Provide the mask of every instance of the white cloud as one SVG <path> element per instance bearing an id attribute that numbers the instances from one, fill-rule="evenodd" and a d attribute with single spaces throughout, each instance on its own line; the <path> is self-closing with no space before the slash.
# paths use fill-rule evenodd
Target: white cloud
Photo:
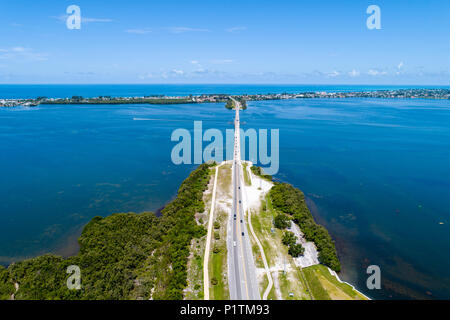
<path id="1" fill-rule="evenodd" d="M 404 65 L 403 61 L 399 63 L 397 67 L 397 71 L 394 73 L 397 75 L 399 75 L 403 73 L 402 70 L 402 69 Z"/>
<path id="2" fill-rule="evenodd" d="M 200 68 L 196 70 L 192 73 L 197 74 L 203 74 L 208 73 L 208 70 L 202 69 L 204 68 Z"/>
<path id="3" fill-rule="evenodd" d="M 228 32 L 232 32 L 230 33 L 236 32 L 243 31 L 247 29 L 246 27 L 240 26 L 235 26 L 237 27 L 232 27 L 225 30 Z"/>
<path id="4" fill-rule="evenodd" d="M 165 79 L 181 77 L 185 75 L 186 74 L 183 70 L 179 69 L 173 69 L 169 71 L 149 72 L 139 75 L 138 78 L 142 80 L 149 79 Z"/>
<path id="5" fill-rule="evenodd" d="M 47 60 L 47 54 L 40 53 L 36 52 L 31 49 L 26 48 L 19 46 L 15 47 L 14 47 L 7 49 L 0 49 L 0 59 L 7 60 L 15 60 L 36 61 L 43 61 Z"/>
<path id="6" fill-rule="evenodd" d="M 210 32 L 210 30 L 206 29 L 195 28 L 185 27 L 170 27 L 166 29 L 172 33 L 177 34 L 189 32 Z"/>
<path id="7" fill-rule="evenodd" d="M 375 69 L 370 69 L 367 74 L 371 76 L 377 76 L 386 75 L 387 73 L 386 71 L 382 71 Z"/>
<path id="8" fill-rule="evenodd" d="M 133 34 L 137 34 L 141 35 L 151 33 L 152 31 L 152 30 L 145 28 L 143 29 L 129 29 L 125 30 L 125 32 Z"/>
<path id="9" fill-rule="evenodd" d="M 91 18 L 83 17 L 82 15 L 81 20 L 82 23 L 97 22 L 103 23 L 106 22 L 110 22 L 114 21 L 111 19 L 95 18 Z"/>
<path id="10" fill-rule="evenodd" d="M 212 62 L 210 63 L 215 64 L 225 64 L 232 63 L 235 61 L 231 59 L 215 59 L 210 61 Z"/>
<path id="11" fill-rule="evenodd" d="M 190 63 L 196 65 L 200 64 L 199 63 L 199 61 L 197 60 L 191 60 Z"/>
<path id="12" fill-rule="evenodd" d="M 184 71 L 182 70 L 177 69 L 173 69 L 171 72 L 173 73 L 171 74 L 178 75 L 184 75 Z"/>
<path id="13" fill-rule="evenodd" d="M 11 50 L 11 51 L 16 52 L 24 52 L 27 50 L 23 47 L 13 47 Z"/>
<path id="14" fill-rule="evenodd" d="M 334 71 L 327 74 L 327 77 L 336 77 L 340 75 L 340 72 L 334 70 Z"/>
<path id="15" fill-rule="evenodd" d="M 354 69 L 352 71 L 347 74 L 351 77 L 358 77 L 360 74 L 360 72 Z"/>
<path id="16" fill-rule="evenodd" d="M 141 79 L 142 80 L 155 78 L 155 75 L 152 73 L 144 73 L 146 74 L 139 75 L 139 79 Z"/>

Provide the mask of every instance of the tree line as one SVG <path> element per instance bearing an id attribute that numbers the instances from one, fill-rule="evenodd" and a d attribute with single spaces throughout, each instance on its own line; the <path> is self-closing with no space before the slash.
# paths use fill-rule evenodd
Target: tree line
<path id="1" fill-rule="evenodd" d="M 306 240 L 314 242 L 319 252 L 318 257 L 320 262 L 325 265 L 338 272 L 340 271 L 341 267 L 337 254 L 334 242 L 328 232 L 323 226 L 316 224 L 312 215 L 306 204 L 303 192 L 289 184 L 285 183 L 276 183 L 269 192 L 273 207 L 281 213 L 275 219 L 275 223 L 282 227 L 286 227 L 290 217 L 294 222 L 298 224 L 305 237 Z M 286 240 L 289 244 L 289 238 L 285 234 Z"/>
<path id="2" fill-rule="evenodd" d="M 9 299 L 14 292 L 16 299 L 31 299 L 35 300 L 54 299 L 97 299 L 108 300 L 131 299 L 183 299 L 183 291 L 187 284 L 187 264 L 189 253 L 189 246 L 193 238 L 201 237 L 206 234 L 206 229 L 195 221 L 195 212 L 204 212 L 203 194 L 210 179 L 210 164 L 202 164 L 190 174 L 180 187 L 176 198 L 162 210 L 162 216 L 158 218 L 152 212 L 114 214 L 105 218 L 95 217 L 85 226 L 79 239 L 80 251 L 76 256 L 65 258 L 49 254 L 11 264 L 7 269 L 0 266 L 0 299 Z M 81 271 L 81 290 L 69 290 L 66 285 L 69 275 L 66 271 L 69 265 L 78 265 Z M 14 283 L 19 284 L 19 290 L 15 293 Z"/>
<path id="3" fill-rule="evenodd" d="M 238 97 L 234 99 L 239 102 L 241 104 L 241 108 L 242 110 L 246 110 L 247 108 L 247 103 L 245 99 L 241 97 Z M 228 98 L 228 99 L 225 106 L 228 109 L 234 109 L 235 107 L 235 102 L 230 98 Z"/>

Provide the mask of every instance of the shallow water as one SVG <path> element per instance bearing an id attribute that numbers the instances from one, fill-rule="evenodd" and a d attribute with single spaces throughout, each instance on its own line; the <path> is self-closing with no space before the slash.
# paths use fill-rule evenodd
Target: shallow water
<path id="1" fill-rule="evenodd" d="M 343 264 L 343 278 L 354 283 L 367 294 L 375 298 L 450 298 L 450 279 L 447 275 L 447 267 L 450 263 L 450 182 L 450 101 L 412 100 L 389 100 L 345 99 L 341 100 L 302 100 L 249 103 L 249 107 L 241 119 L 256 127 L 263 126 L 280 129 L 280 171 L 276 178 L 289 182 L 302 189 L 309 198 L 309 203 L 319 221 L 325 225 L 337 241 L 338 250 Z M 375 292 L 367 290 L 365 284 L 367 278 L 366 267 L 372 264 L 381 266 L 383 290 Z"/>
<path id="2" fill-rule="evenodd" d="M 450 264 L 450 127 L 450 102 L 439 100 L 401 100 L 361 99 L 319 100 L 308 100 L 249 102 L 248 109 L 240 115 L 245 128 L 280 129 L 280 169 L 276 178 L 293 184 L 304 191 L 317 220 L 325 225 L 336 240 L 343 267 L 342 278 L 353 283 L 366 294 L 375 298 L 450 298 L 450 280 L 445 268 Z M 155 211 L 176 195 L 176 190 L 195 165 L 173 165 L 170 156 L 174 142 L 169 141 L 172 131 L 177 128 L 193 129 L 193 121 L 202 120 L 204 129 L 215 128 L 222 130 L 232 127 L 233 114 L 221 104 L 151 106 L 145 105 L 57 106 L 43 105 L 36 108 L 0 108 L 0 196 L 0 263 L 6 264 L 15 260 L 49 251 L 68 253 L 74 252 L 74 240 L 81 227 L 94 216 L 129 211 Z M 372 264 L 380 265 L 382 273 L 382 291 L 365 290 L 366 267 Z"/>

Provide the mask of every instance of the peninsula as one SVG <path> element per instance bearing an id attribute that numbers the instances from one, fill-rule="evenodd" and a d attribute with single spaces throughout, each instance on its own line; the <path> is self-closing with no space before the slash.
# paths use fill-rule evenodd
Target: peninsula
<path id="1" fill-rule="evenodd" d="M 86 98 L 81 96 L 76 96 L 61 98 L 38 97 L 33 99 L 2 99 L 0 96 L 0 107 L 26 106 L 31 107 L 42 104 L 53 105 L 51 104 L 66 105 L 73 104 L 77 105 L 112 104 L 177 104 L 200 103 L 212 103 L 223 102 L 227 103 L 227 108 L 233 108 L 228 94 L 203 94 L 199 95 L 177 96 L 154 95 L 131 97 L 121 97 L 103 96 Z M 450 89 L 444 89 L 436 88 L 434 89 L 404 89 L 348 92 L 346 91 L 325 91 L 315 92 L 281 93 L 253 94 L 232 95 L 234 99 L 241 102 L 250 101 L 273 100 L 300 99 L 311 99 L 326 98 L 330 99 L 353 98 L 372 98 L 395 99 L 450 99 Z M 242 109 L 247 108 L 244 103 Z"/>

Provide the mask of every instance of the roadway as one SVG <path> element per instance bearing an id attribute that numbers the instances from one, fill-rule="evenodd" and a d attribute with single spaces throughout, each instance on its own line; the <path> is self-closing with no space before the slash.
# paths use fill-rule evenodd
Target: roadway
<path id="1" fill-rule="evenodd" d="M 242 189 L 243 183 L 243 175 L 240 150 L 240 122 L 239 117 L 240 103 L 233 99 L 236 107 L 235 110 L 236 114 L 234 123 L 235 127 L 234 156 L 232 170 L 233 198 L 233 208 L 228 223 L 227 241 L 228 253 L 228 275 L 230 298 L 233 300 L 261 300 L 260 296 L 256 272 L 249 235 L 247 231 L 243 205 Z"/>

